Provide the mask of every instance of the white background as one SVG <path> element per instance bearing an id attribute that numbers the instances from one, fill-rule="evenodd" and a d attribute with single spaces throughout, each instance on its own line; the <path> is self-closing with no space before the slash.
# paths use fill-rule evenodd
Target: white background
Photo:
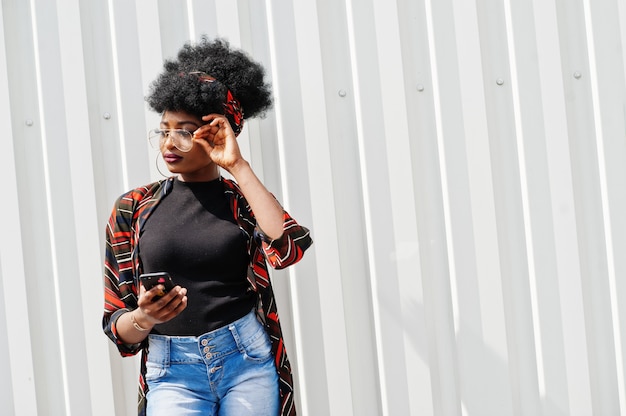
<path id="1" fill-rule="evenodd" d="M 298 221 L 311 228 L 315 243 L 302 262 L 288 271 L 273 274 L 288 349 L 295 371 L 300 415 L 470 415 L 626 415 L 626 71 L 626 1 L 615 0 L 2 0 L 0 14 L 0 176 L 2 180 L 0 267 L 0 415 L 133 415 L 136 399 L 137 359 L 121 359 L 101 330 L 104 228 L 115 198 L 124 191 L 159 178 L 156 153 L 147 146 L 146 133 L 160 118 L 146 109 L 143 96 L 162 65 L 187 39 L 220 35 L 264 64 L 274 89 L 275 107 L 264 120 L 248 122 L 239 142 L 258 175 Z"/>

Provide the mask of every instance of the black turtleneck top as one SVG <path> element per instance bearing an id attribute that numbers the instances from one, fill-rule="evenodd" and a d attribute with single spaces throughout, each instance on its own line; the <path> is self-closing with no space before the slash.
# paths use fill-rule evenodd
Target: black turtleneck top
<path id="1" fill-rule="evenodd" d="M 176 336 L 197 336 L 235 321 L 250 311 L 254 304 L 254 294 L 249 287 L 246 277 L 249 260 L 246 247 L 246 236 L 236 223 L 220 178 L 209 182 L 183 182 L 175 179 L 171 192 L 156 207 L 144 224 L 138 246 L 144 273 L 166 271 L 170 273 L 175 284 L 187 288 L 188 306 L 181 314 L 169 321 L 155 326 L 152 333 Z"/>

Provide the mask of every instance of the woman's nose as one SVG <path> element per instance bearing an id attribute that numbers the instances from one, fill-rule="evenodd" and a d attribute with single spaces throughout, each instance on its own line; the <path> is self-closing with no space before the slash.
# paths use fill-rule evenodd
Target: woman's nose
<path id="1" fill-rule="evenodd" d="M 163 140 L 162 141 L 162 146 L 168 149 L 171 149 L 174 145 L 174 140 L 171 134 L 166 134 L 168 135 L 165 135 Z"/>

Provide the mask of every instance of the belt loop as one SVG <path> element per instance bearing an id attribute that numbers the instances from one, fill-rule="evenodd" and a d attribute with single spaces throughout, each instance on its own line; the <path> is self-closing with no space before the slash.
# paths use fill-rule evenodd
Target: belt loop
<path id="1" fill-rule="evenodd" d="M 238 331 L 236 326 L 234 323 L 229 325 L 229 329 L 240 353 L 245 353 L 245 349 L 244 349 L 242 344 L 241 343 Z"/>

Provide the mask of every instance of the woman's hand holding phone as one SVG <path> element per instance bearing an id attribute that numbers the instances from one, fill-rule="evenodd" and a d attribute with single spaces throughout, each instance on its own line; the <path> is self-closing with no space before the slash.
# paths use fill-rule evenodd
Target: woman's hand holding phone
<path id="1" fill-rule="evenodd" d="M 138 311 L 142 316 L 136 316 L 139 325 L 145 328 L 141 323 L 144 322 L 149 322 L 151 327 L 157 324 L 169 321 L 180 313 L 187 307 L 187 290 L 178 285 L 174 285 L 170 277 L 165 273 L 142 275 L 138 303 Z M 150 286 L 149 290 L 145 287 Z"/>

